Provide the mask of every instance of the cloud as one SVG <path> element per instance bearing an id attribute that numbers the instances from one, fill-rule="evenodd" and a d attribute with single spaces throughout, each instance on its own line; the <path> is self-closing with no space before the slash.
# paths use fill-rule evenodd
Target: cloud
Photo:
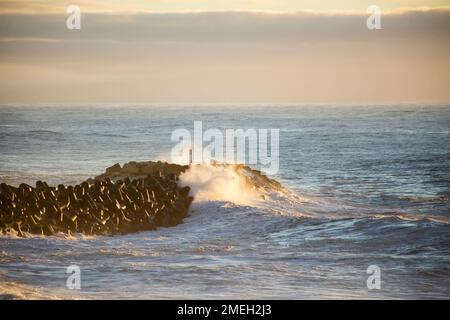
<path id="1" fill-rule="evenodd" d="M 65 26 L 66 15 L 0 14 L 0 102 L 30 101 L 35 102 L 288 102 L 321 102 L 450 101 L 450 10 L 411 10 L 382 15 L 382 30 L 371 31 L 366 28 L 367 14 L 322 14 L 303 12 L 287 14 L 276 14 L 241 12 L 220 12 L 153 14 L 83 14 L 81 31 L 68 31 Z"/>
<path id="2" fill-rule="evenodd" d="M 289 42 L 293 43 L 306 42 L 341 41 L 366 41 L 368 37 L 385 39 L 392 38 L 429 36 L 438 37 L 448 37 L 450 33 L 450 9 L 422 11 L 415 10 L 381 16 L 384 29 L 375 33 L 365 28 L 368 15 L 354 14 L 328 14 L 322 15 L 304 12 L 292 14 L 272 14 L 241 12 L 162 14 L 82 14 L 82 30 L 73 32 L 66 29 L 65 22 L 67 15 L 32 15 L 14 14 L 0 15 L 0 39 L 47 39 L 73 41 L 121 41 L 160 42 L 202 42 L 206 43 L 235 42 Z"/>

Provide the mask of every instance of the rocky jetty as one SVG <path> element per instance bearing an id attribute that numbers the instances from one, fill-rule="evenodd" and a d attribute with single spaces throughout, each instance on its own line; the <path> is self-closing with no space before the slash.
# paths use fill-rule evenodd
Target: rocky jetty
<path id="1" fill-rule="evenodd" d="M 140 231 L 153 230 L 159 227 L 170 227 L 181 223 L 188 214 L 193 198 L 189 194 L 191 188 L 178 186 L 179 176 L 190 167 L 162 162 L 146 161 L 148 162 L 130 162 L 123 165 L 116 164 L 106 169 L 104 173 L 74 186 L 59 185 L 55 188 L 42 181 L 37 181 L 35 187 L 25 184 L 15 187 L 4 183 L 0 183 L 0 234 L 10 234 L 15 233 L 20 236 L 32 234 L 52 235 L 58 233 L 70 234 L 79 233 L 90 235 L 104 235 L 123 234 Z M 278 182 L 267 177 L 259 171 L 244 165 L 213 164 L 217 166 L 230 167 L 252 187 L 265 191 L 278 190 L 282 188 Z"/>
<path id="2" fill-rule="evenodd" d="M 159 227 L 169 227 L 181 223 L 188 214 L 189 207 L 193 200 L 189 195 L 189 187 L 180 188 L 177 184 L 178 174 L 163 171 L 156 171 L 144 177 L 117 179 L 113 180 L 106 176 L 86 181 L 78 185 L 50 187 L 45 182 L 37 181 L 35 188 L 23 183 L 17 188 L 4 183 L 0 184 L 0 233 L 7 234 L 16 233 L 20 236 L 32 234 L 52 235 L 61 232 L 66 234 L 79 233 L 90 235 L 103 235 L 124 234 L 138 231 L 153 230 Z"/>
<path id="3" fill-rule="evenodd" d="M 104 173 L 94 178 L 94 180 L 103 180 L 107 178 L 114 180 L 118 179 L 122 179 L 126 177 L 130 178 L 132 177 L 136 178 L 140 178 L 145 177 L 149 175 L 156 176 L 165 176 L 174 175 L 177 177 L 182 173 L 188 169 L 189 169 L 189 165 L 181 165 L 158 161 L 150 161 L 138 162 L 132 161 L 127 163 L 125 163 L 122 168 L 119 163 L 116 164 L 106 169 Z"/>

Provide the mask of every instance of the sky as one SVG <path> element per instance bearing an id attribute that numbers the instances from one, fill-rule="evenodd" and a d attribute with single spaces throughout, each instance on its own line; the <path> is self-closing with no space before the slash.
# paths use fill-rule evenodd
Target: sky
<path id="1" fill-rule="evenodd" d="M 250 0 L 231 0 L 87 1 L 0 1 L 0 104 L 28 103 L 81 103 L 357 103 L 450 103 L 450 1 L 395 0 L 387 1 L 344 0 L 340 1 Z M 382 10 L 382 30 L 367 30 L 367 6 L 377 4 Z M 67 30 L 66 25 L 68 4 L 78 4 L 81 10 L 81 30 Z"/>
<path id="2" fill-rule="evenodd" d="M 57 13 L 63 11 L 70 4 L 75 4 L 84 8 L 86 12 L 178 12 L 201 11 L 261 11 L 290 12 L 310 10 L 315 11 L 365 11 L 369 5 L 377 5 L 386 10 L 392 10 L 404 8 L 441 8 L 446 6 L 450 6 L 450 1 L 446 0 L 330 0 L 212 0 L 101 0 L 75 0 L 71 1 L 59 0 L 0 0 L 1 11 L 6 12 L 31 12 L 35 13 L 50 12 Z"/>

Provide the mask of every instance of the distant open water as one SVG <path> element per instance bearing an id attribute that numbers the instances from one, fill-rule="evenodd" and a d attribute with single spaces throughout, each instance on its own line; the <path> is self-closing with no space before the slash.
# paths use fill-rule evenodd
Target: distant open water
<path id="1" fill-rule="evenodd" d="M 184 224 L 171 228 L 114 237 L 34 237 L 23 239 L 6 236 L 0 237 L 0 298 L 276 298 L 450 298 L 450 106 L 388 106 L 204 106 L 200 107 L 162 106 L 143 107 L 129 106 L 0 106 L 0 181 L 18 185 L 23 182 L 33 184 L 38 179 L 53 183 L 76 183 L 102 172 L 110 165 L 135 160 L 168 160 L 173 143 L 169 140 L 175 128 L 193 129 L 193 120 L 203 120 L 203 128 L 280 128 L 280 172 L 274 177 L 306 201 L 293 202 L 283 199 L 271 199 L 261 206 L 247 206 L 218 201 L 194 202 L 193 211 Z M 66 289 L 66 266 L 79 264 L 82 274 L 82 288 L 79 292 Z M 368 290 L 366 286 L 368 265 L 379 265 L 382 281 L 380 290 Z"/>

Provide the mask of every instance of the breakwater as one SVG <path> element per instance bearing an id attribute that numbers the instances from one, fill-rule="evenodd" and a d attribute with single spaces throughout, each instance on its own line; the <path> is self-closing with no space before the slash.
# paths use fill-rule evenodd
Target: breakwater
<path id="1" fill-rule="evenodd" d="M 189 207 L 193 200 L 189 193 L 190 187 L 179 187 L 177 183 L 178 175 L 188 167 L 158 162 L 149 162 L 142 166 L 142 170 L 138 172 L 136 163 L 125 164 L 123 168 L 118 164 L 107 169 L 104 174 L 73 186 L 60 185 L 53 187 L 42 181 L 37 181 L 35 187 L 25 184 L 15 187 L 4 183 L 0 184 L 0 232 L 4 234 L 16 234 L 21 237 L 32 234 L 52 235 L 58 233 L 80 233 L 88 235 L 104 235 L 123 234 L 177 225 L 188 215 Z"/>

